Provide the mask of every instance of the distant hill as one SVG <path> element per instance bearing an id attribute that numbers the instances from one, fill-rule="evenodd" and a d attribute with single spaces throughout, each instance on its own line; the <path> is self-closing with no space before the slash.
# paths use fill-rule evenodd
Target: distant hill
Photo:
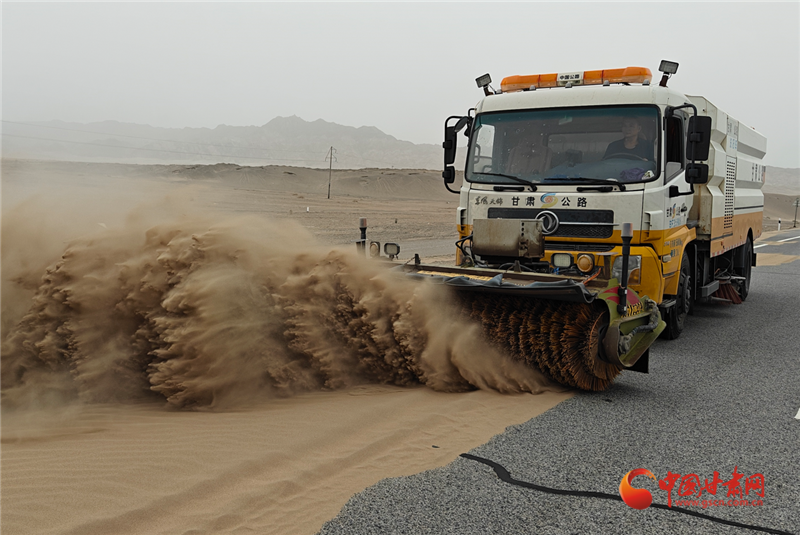
<path id="1" fill-rule="evenodd" d="M 441 169 L 442 148 L 435 144 L 417 144 L 400 140 L 371 126 L 351 127 L 320 120 L 309 122 L 293 116 L 276 118 L 261 126 L 233 126 L 221 125 L 214 128 L 163 128 L 146 125 L 108 121 L 87 124 L 58 121 L 24 123 L 3 122 L 3 137 L 2 156 L 6 158 L 150 164 L 193 164 L 236 163 L 244 165 L 287 165 L 317 168 L 329 166 L 325 158 L 331 146 L 335 148 L 334 168 L 388 168 Z"/>
<path id="2" fill-rule="evenodd" d="M 766 193 L 774 193 L 784 195 L 789 195 L 800 196 L 800 169 L 796 168 L 784 168 L 767 166 L 765 181 L 762 189 Z"/>

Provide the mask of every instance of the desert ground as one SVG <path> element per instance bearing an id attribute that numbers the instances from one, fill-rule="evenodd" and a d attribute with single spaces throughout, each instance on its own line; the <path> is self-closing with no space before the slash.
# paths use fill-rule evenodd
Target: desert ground
<path id="1" fill-rule="evenodd" d="M 359 218 L 367 217 L 368 239 L 401 244 L 400 263 L 419 253 L 428 261 L 447 262 L 453 255 L 457 197 L 445 191 L 438 171 L 377 169 L 334 170 L 328 199 L 328 170 L 282 167 L 100 164 L 4 160 L 2 167 L 2 532 L 15 534 L 200 533 L 315 533 L 352 495 L 384 478 L 411 474 L 443 465 L 512 425 L 527 421 L 572 395 L 482 345 L 474 327 L 459 325 L 448 312 L 447 298 L 436 290 L 394 280 L 382 265 L 355 255 Z M 767 195 L 766 222 L 785 216 L 786 195 Z M 389 365 L 375 356 L 394 355 Z"/>

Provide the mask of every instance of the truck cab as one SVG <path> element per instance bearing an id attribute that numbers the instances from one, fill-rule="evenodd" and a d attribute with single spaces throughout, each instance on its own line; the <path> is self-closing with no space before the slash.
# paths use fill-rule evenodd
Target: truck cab
<path id="1" fill-rule="evenodd" d="M 626 278 L 632 290 L 657 302 L 667 323 L 667 337 L 678 337 L 695 300 L 719 298 L 720 284 L 730 284 L 740 300 L 749 292 L 749 268 L 755 261 L 751 242 L 760 235 L 763 199 L 760 189 L 765 169 L 762 163 L 767 141 L 753 129 L 741 126 L 702 97 L 689 97 L 666 86 L 667 72 L 657 86 L 648 68 L 632 67 L 619 69 L 506 77 L 498 93 L 484 89 L 487 95 L 455 126 L 463 126 L 469 141 L 456 221 L 460 240 L 455 262 L 461 266 L 474 264 L 497 269 L 511 268 L 583 277 L 598 273 L 605 278 L 622 278 L 622 223 L 632 223 L 633 233 Z M 475 222 L 490 220 L 541 220 L 544 248 L 536 255 L 520 255 L 511 250 L 483 245 L 493 238 L 476 235 Z M 454 172 L 448 169 L 448 137 L 454 147 L 454 129 L 445 123 L 445 184 L 452 183 Z"/>

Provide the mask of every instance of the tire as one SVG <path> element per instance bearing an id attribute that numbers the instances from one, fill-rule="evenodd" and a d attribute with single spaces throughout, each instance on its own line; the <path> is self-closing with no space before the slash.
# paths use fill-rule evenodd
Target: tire
<path id="1" fill-rule="evenodd" d="M 740 261 L 743 263 L 735 270 L 737 275 L 745 277 L 745 280 L 739 282 L 737 292 L 742 301 L 746 300 L 748 295 L 751 281 L 753 248 L 751 239 L 749 237 L 743 247 L 740 257 Z"/>
<path id="2" fill-rule="evenodd" d="M 677 339 L 684 329 L 686 319 L 692 307 L 692 293 L 691 266 L 688 254 L 684 252 L 682 257 L 680 271 L 677 295 L 675 297 L 676 302 L 674 306 L 668 309 L 665 319 L 667 326 L 664 332 L 665 337 L 670 340 Z"/>

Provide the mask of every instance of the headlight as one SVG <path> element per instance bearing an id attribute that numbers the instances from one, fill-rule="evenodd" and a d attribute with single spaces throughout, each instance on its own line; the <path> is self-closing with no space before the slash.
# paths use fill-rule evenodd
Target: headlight
<path id="1" fill-rule="evenodd" d="M 399 255 L 400 247 L 397 243 L 389 242 L 384 244 L 384 253 L 388 256 L 395 257 Z"/>
<path id="2" fill-rule="evenodd" d="M 370 257 L 375 258 L 380 256 L 380 242 L 372 241 L 370 244 L 369 249 L 369 253 Z"/>
<path id="3" fill-rule="evenodd" d="M 641 280 L 641 271 L 642 255 L 630 255 L 628 262 L 628 285 L 636 284 L 640 284 Z M 612 277 L 621 282 L 622 270 L 622 256 L 620 255 L 615 258 L 612 269 Z"/>
<path id="4" fill-rule="evenodd" d="M 566 268 L 571 266 L 573 261 L 572 255 L 567 253 L 556 253 L 552 255 L 551 260 L 554 267 L 561 268 Z"/>

